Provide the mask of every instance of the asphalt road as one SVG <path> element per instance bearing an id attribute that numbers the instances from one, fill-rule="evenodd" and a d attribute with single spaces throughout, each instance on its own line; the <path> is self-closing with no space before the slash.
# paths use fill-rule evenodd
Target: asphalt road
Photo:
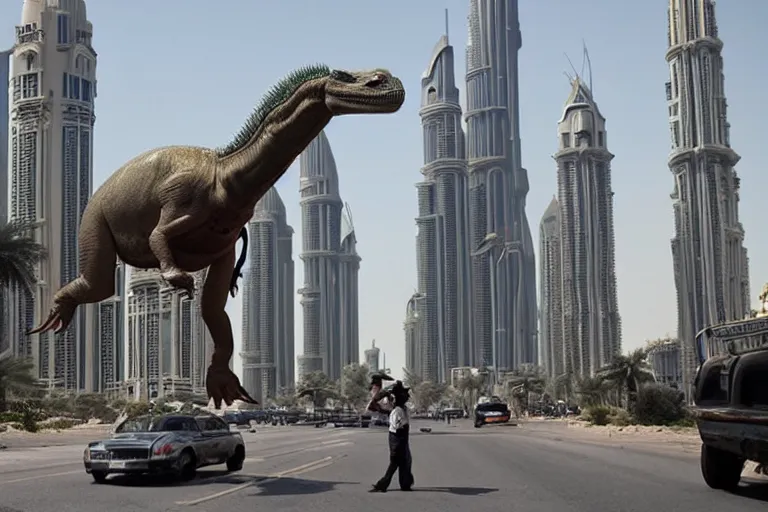
<path id="1" fill-rule="evenodd" d="M 248 457 L 243 472 L 228 474 L 217 467 L 201 470 L 197 479 L 185 485 L 150 479 L 114 477 L 104 485 L 94 484 L 81 467 L 83 444 L 44 448 L 11 448 L 0 452 L 0 512 L 196 511 L 363 512 L 448 512 L 452 511 L 591 512 L 602 510 L 617 512 L 700 512 L 707 509 L 722 512 L 766 511 L 767 485 L 744 485 L 737 496 L 708 489 L 701 479 L 696 454 L 671 448 L 654 451 L 628 445 L 604 445 L 581 436 L 571 436 L 566 429 L 533 427 L 485 427 L 476 431 L 466 421 L 450 426 L 425 422 L 434 432 L 411 435 L 415 481 L 414 493 L 400 492 L 395 484 L 388 494 L 368 494 L 369 487 L 383 472 L 387 463 L 386 432 L 382 429 L 323 429 L 292 427 L 265 428 L 254 434 L 246 433 Z"/>

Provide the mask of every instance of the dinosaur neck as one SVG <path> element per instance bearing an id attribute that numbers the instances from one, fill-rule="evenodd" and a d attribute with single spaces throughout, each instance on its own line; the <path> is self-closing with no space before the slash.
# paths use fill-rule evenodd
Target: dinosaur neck
<path id="1" fill-rule="evenodd" d="M 326 127 L 332 116 L 324 102 L 324 92 L 320 86 L 308 86 L 302 88 L 266 118 L 254 137 L 243 148 L 220 159 L 220 182 L 226 194 L 228 203 L 233 201 L 243 205 L 254 205 L 281 176 L 307 146 Z"/>

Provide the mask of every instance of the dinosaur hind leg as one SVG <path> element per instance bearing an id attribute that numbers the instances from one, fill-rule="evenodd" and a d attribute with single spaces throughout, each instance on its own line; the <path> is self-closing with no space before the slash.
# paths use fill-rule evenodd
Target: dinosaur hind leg
<path id="1" fill-rule="evenodd" d="M 78 245 L 80 253 L 79 263 L 81 275 L 61 288 L 54 296 L 51 310 L 47 319 L 37 327 L 27 332 L 33 334 L 53 330 L 57 333 L 64 331 L 70 324 L 78 305 L 98 302 L 113 296 L 115 287 L 114 277 L 117 254 L 113 236 L 98 204 L 90 202 L 84 213 L 79 232 Z"/>

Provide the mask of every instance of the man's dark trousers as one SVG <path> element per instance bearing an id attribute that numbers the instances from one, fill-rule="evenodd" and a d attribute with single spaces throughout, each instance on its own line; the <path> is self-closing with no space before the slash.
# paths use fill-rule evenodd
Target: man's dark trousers
<path id="1" fill-rule="evenodd" d="M 398 472 L 398 477 L 400 488 L 404 490 L 410 490 L 414 483 L 414 479 L 411 470 L 411 454 L 409 444 L 408 433 L 395 433 L 389 432 L 389 439 L 390 461 L 384 476 L 374 486 L 380 490 L 386 490 L 389 486 L 396 470 Z"/>

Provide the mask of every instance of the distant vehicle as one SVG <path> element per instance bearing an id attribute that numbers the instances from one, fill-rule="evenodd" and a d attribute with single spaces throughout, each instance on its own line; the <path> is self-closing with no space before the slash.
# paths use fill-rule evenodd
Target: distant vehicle
<path id="1" fill-rule="evenodd" d="M 721 324 L 703 330 L 697 337 L 696 341 L 700 365 L 695 377 L 693 394 L 695 405 L 693 410 L 702 442 L 700 465 L 702 476 L 710 488 L 732 491 L 738 487 L 745 462 L 750 459 L 765 467 L 768 462 L 768 316 Z"/>
<path id="2" fill-rule="evenodd" d="M 230 431 L 229 425 L 219 417 L 208 413 L 188 415 L 178 414 L 143 416 L 126 420 L 117 427 L 114 434 L 108 439 L 89 443 L 83 455 L 85 470 L 98 483 L 104 483 L 110 474 L 171 473 L 183 480 L 191 480 L 199 467 L 225 463 L 229 471 L 238 471 L 242 469 L 245 458 L 245 444 L 240 433 Z"/>
<path id="3" fill-rule="evenodd" d="M 506 404 L 497 396 L 491 397 L 480 397 L 475 408 L 474 416 L 474 424 L 475 428 L 479 428 L 486 424 L 493 423 L 505 423 L 509 422 L 511 416 L 511 412 Z"/>

